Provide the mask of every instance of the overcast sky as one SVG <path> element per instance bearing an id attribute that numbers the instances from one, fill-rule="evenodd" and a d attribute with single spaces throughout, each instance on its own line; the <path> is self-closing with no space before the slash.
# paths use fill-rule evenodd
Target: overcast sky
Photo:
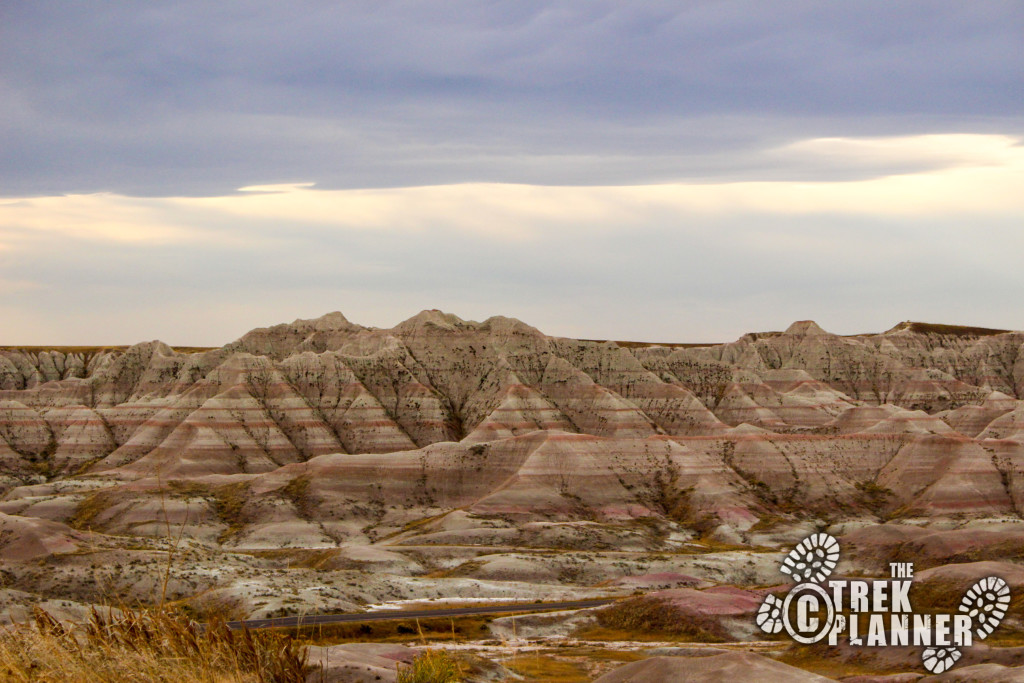
<path id="1" fill-rule="evenodd" d="M 504 1 L 447 2 L 62 2 L 11 0 L 0 6 L 0 344 L 107 344 L 159 338 L 173 344 L 220 345 L 256 327 L 340 310 L 357 323 L 389 327 L 427 307 L 467 317 L 516 316 L 552 335 L 657 341 L 724 341 L 810 317 L 835 333 L 880 331 L 906 319 L 1024 329 L 1024 46 L 1024 3 L 999 1 L 751 2 Z"/>

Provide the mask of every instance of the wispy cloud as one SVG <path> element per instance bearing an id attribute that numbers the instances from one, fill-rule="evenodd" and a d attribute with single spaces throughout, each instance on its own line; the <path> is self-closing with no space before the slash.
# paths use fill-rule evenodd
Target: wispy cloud
<path id="1" fill-rule="evenodd" d="M 1010 136 L 970 135 L 931 135 L 912 137 L 857 139 L 812 139 L 792 144 L 779 151 L 822 165 L 848 166 L 883 163 L 890 169 L 919 168 L 924 170 L 853 181 L 689 183 L 621 186 L 549 186 L 483 183 L 363 190 L 321 190 L 311 182 L 243 187 L 239 193 L 218 197 L 132 198 L 113 194 L 77 195 L 0 201 L 0 224 L 22 230 L 42 230 L 110 241 L 158 244 L 223 240 L 232 232 L 259 233 L 261 226 L 319 226 L 341 230 L 415 232 L 443 229 L 508 240 L 540 239 L 551 229 L 623 230 L 658 216 L 766 214 L 829 214 L 919 217 L 954 214 L 1019 216 L 1024 208 L 1024 146 Z M 224 228 L 216 233 L 206 229 L 213 226 Z"/>

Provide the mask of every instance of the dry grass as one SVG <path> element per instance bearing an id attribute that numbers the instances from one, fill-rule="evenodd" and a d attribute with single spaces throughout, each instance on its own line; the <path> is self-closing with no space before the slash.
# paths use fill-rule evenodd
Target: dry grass
<path id="1" fill-rule="evenodd" d="M 934 578 L 927 581 L 916 580 L 912 583 L 909 593 L 909 598 L 916 609 L 920 611 L 936 611 L 955 612 L 963 596 L 974 582 L 972 581 L 942 580 Z M 1019 618 L 1024 612 L 1024 595 L 1019 591 L 1011 591 L 1011 597 L 1008 612 L 1010 616 Z M 1014 620 L 1009 620 L 1000 626 L 1003 635 L 1009 635 Z"/>
<path id="2" fill-rule="evenodd" d="M 1024 538 L 1015 538 L 963 549 L 955 552 L 949 551 L 941 553 L 928 547 L 928 539 L 921 541 L 907 541 L 887 547 L 875 552 L 873 558 L 884 567 L 893 562 L 913 562 L 917 571 L 950 564 L 970 563 L 985 561 L 1004 561 L 1024 556 Z M 909 515 L 911 511 L 900 509 L 889 515 L 890 519 Z"/>
<path id="3" fill-rule="evenodd" d="M 989 647 L 1024 647 L 1024 633 L 1016 630 L 1007 630 L 1005 621 L 985 642 Z"/>
<path id="4" fill-rule="evenodd" d="M 57 621 L 47 613 L 37 609 L 34 613 L 34 623 L 16 625 L 0 630 L 0 681 L 65 681 L 71 683 L 124 683 L 142 681 L 176 683 L 305 683 L 307 669 L 305 647 L 280 634 L 229 630 L 222 620 L 203 629 L 197 624 L 171 612 L 122 610 L 104 615 L 95 610 L 87 623 L 68 626 Z"/>
<path id="5" fill-rule="evenodd" d="M 461 667 L 457 659 L 444 650 L 428 649 L 419 653 L 409 665 L 399 665 L 397 683 L 458 683 L 464 680 Z"/>
<path id="6" fill-rule="evenodd" d="M 755 524 L 748 529 L 748 532 L 759 532 L 771 530 L 783 524 L 792 522 L 793 520 L 787 517 L 771 513 L 765 512 L 758 520 Z"/>
<path id="7" fill-rule="evenodd" d="M 577 635 L 595 639 L 616 640 L 620 639 L 637 640 L 654 637 L 697 642 L 722 642 L 730 638 L 717 621 L 709 617 L 684 614 L 666 601 L 648 597 L 638 597 L 616 603 L 596 612 L 598 627 L 585 630 Z"/>
<path id="8" fill-rule="evenodd" d="M 890 513 L 892 506 L 891 502 L 895 497 L 895 493 L 890 489 L 882 486 L 872 480 L 867 480 L 855 483 L 855 486 L 858 491 L 858 502 L 870 511 L 881 516 Z"/>
<path id="9" fill-rule="evenodd" d="M 249 490 L 250 482 L 244 481 L 218 486 L 212 489 L 214 511 L 222 522 L 228 526 L 219 536 L 218 542 L 223 543 L 233 538 L 242 532 L 248 522 L 244 512 L 245 506 L 249 499 Z"/>
<path id="10" fill-rule="evenodd" d="M 249 610 L 244 599 L 234 596 L 205 592 L 183 599 L 167 603 L 170 608 L 180 610 L 184 615 L 197 621 L 206 623 L 218 621 L 241 621 L 249 617 Z"/>
<path id="11" fill-rule="evenodd" d="M 634 650 L 613 650 L 604 648 L 582 647 L 562 647 L 519 654 L 502 661 L 503 666 L 528 680 L 555 683 L 580 683 L 593 680 L 603 674 L 624 664 L 644 659 L 646 655 Z"/>
<path id="12" fill-rule="evenodd" d="M 309 476 L 300 476 L 293 479 L 279 490 L 284 497 L 291 502 L 298 516 L 302 519 L 308 520 L 312 518 L 315 511 L 316 504 L 309 492 L 310 479 Z"/>
<path id="13" fill-rule="evenodd" d="M 277 561 L 284 562 L 289 569 L 311 569 L 321 571 L 344 569 L 357 569 L 365 565 L 355 560 L 348 560 L 340 556 L 340 551 L 334 548 L 318 549 L 297 548 L 297 549 L 286 548 L 284 549 L 258 550 L 245 551 L 245 554 Z"/>
<path id="14" fill-rule="evenodd" d="M 81 530 L 93 529 L 102 530 L 102 525 L 97 525 L 97 520 L 100 516 L 125 498 L 124 494 L 119 495 L 118 491 L 111 489 L 101 489 L 86 496 L 79 502 L 73 514 L 67 522 L 73 528 Z"/>
<path id="15" fill-rule="evenodd" d="M 836 679 L 855 676 L 886 675 L 908 670 L 903 667 L 887 667 L 872 664 L 869 657 L 848 659 L 838 655 L 835 648 L 819 647 L 820 643 L 810 646 L 794 645 L 779 656 L 778 660 L 786 664 L 829 678 Z"/>
<path id="16" fill-rule="evenodd" d="M 533 653 L 529 655 L 521 655 L 504 662 L 505 667 L 529 681 L 544 681 L 554 683 L 584 683 L 593 679 L 585 668 L 575 662 L 555 658 L 547 654 Z"/>
<path id="17" fill-rule="evenodd" d="M 492 637 L 488 625 L 491 617 L 447 617 L 400 620 L 388 620 L 308 626 L 288 630 L 298 639 L 316 645 L 328 645 L 346 642 L 384 642 L 403 643 L 422 642 L 483 640 Z"/>
<path id="18" fill-rule="evenodd" d="M 444 517 L 451 513 L 443 513 L 413 520 L 404 524 L 400 529 L 382 536 L 379 540 L 381 541 L 391 539 L 401 534 L 416 530 Z"/>
<path id="19" fill-rule="evenodd" d="M 934 334 L 965 337 L 988 336 L 1007 333 L 1008 330 L 969 326 L 915 322 L 909 321 L 898 325 L 892 330 L 901 329 L 922 334 Z"/>
<path id="20" fill-rule="evenodd" d="M 436 570 L 425 575 L 428 578 L 446 578 L 469 577 L 475 576 L 484 566 L 483 562 L 476 560 L 469 560 L 462 563 L 457 566 L 446 569 Z"/>

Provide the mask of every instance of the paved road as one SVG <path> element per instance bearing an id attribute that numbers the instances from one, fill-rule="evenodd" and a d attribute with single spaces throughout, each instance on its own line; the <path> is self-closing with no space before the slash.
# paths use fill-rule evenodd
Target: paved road
<path id="1" fill-rule="evenodd" d="M 293 616 L 228 622 L 230 628 L 238 629 L 244 626 L 250 629 L 281 627 L 292 627 L 372 621 L 399 620 L 421 618 L 456 617 L 471 615 L 483 615 L 577 609 L 601 606 L 615 602 L 614 598 L 541 603 L 525 603 L 456 608 L 446 608 L 422 610 L 391 610 L 375 612 Z"/>

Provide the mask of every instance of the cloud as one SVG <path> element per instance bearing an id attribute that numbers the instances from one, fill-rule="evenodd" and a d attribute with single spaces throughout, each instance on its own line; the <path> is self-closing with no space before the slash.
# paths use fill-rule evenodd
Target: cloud
<path id="1" fill-rule="evenodd" d="M 622 185 L 700 179 L 715 181 L 874 177 L 892 170 L 864 163 L 850 170 L 802 162 L 774 151 L 807 138 L 922 135 L 929 133 L 1024 134 L 1016 93 L 1024 71 L 1018 44 L 1023 14 L 1014 2 L 991 2 L 979 7 L 941 1 L 831 3 L 693 2 L 543 2 L 211 3 L 194 1 L 146 5 L 115 3 L 75 7 L 33 2 L 5 6 L 0 24 L 0 132 L 8 142 L 0 154 L 0 187 L 11 196 L 103 192 L 142 196 L 220 196 L 249 185 L 310 181 L 329 189 L 486 182 L 538 185 Z"/>
<path id="2" fill-rule="evenodd" d="M 832 138 L 804 140 L 776 150 L 775 154 L 796 156 L 800 163 L 848 168 L 881 163 L 892 168 L 920 168 L 925 170 L 854 181 L 690 183 L 620 186 L 553 186 L 483 183 L 358 190 L 324 190 L 309 182 L 249 186 L 223 197 L 134 198 L 110 194 L 78 195 L 0 200 L 0 224 L 14 230 L 46 230 L 88 239 L 159 244 L 222 241 L 252 240 L 257 231 L 274 240 L 270 227 L 292 224 L 362 231 L 423 232 L 442 226 L 450 230 L 508 240 L 540 239 L 554 227 L 569 229 L 624 230 L 654 215 L 829 214 L 933 217 L 950 213 L 998 216 L 1022 212 L 1019 189 L 1024 183 L 1024 146 L 1009 136 L 962 135 L 933 135 L 912 137 L 859 139 Z M 230 224 L 232 229 L 215 229 Z"/>
<path id="3" fill-rule="evenodd" d="M 1015 258 L 1024 248 L 1024 202 L 1018 192 L 1024 172 L 1024 152 L 1016 139 L 995 136 L 811 140 L 794 148 L 800 155 L 825 155 L 838 166 L 881 155 L 901 167 L 940 168 L 867 180 L 817 182 L 680 183 L 645 186 L 550 186 L 485 183 L 366 190 L 329 190 L 301 182 L 253 187 L 226 197 L 135 198 L 109 194 L 0 201 L 0 269 L 5 273 L 8 328 L 30 336 L 9 343 L 115 343 L 157 337 L 181 344 L 222 344 L 250 328 L 339 309 L 358 322 L 387 327 L 423 308 L 439 307 L 473 319 L 500 313 L 518 316 L 552 334 L 647 340 L 730 340 L 751 329 L 779 328 L 794 319 L 812 317 L 839 333 L 879 330 L 908 318 L 1020 328 L 1013 300 L 1003 294 L 1024 284 Z"/>
<path id="4" fill-rule="evenodd" d="M 148 201 L 106 193 L 102 194 L 20 198 L 15 200 L 0 200 L 0 234 L 6 234 L 8 240 L 17 240 L 19 234 L 34 232 L 49 232 L 102 242 L 119 242 L 161 244 L 201 239 L 201 235 L 186 225 L 178 223 L 160 214 L 156 206 Z"/>
<path id="5" fill-rule="evenodd" d="M 1019 291 L 1023 121 L 1018 96 L 1024 68 L 1019 42 L 1024 16 L 1018 3 L 1000 0 L 968 5 L 950 0 L 821 2 L 552 0 L 427 3 L 410 0 L 347 3 L 178 0 L 164 3 L 4 3 L 0 10 L 0 213 L 0 307 L 9 343 L 117 343 L 159 336 L 175 343 L 223 343 L 252 327 L 341 308 L 355 320 L 387 327 L 422 308 L 441 307 L 467 317 L 516 315 L 554 334 L 664 340 L 720 340 L 810 316 L 839 333 L 879 329 L 908 318 L 1024 328 L 1009 292 Z"/>
<path id="6" fill-rule="evenodd" d="M 855 168 L 861 165 L 901 169 L 920 168 L 923 172 L 906 172 L 853 181 L 785 182 L 677 183 L 653 185 L 577 187 L 482 183 L 368 190 L 319 190 L 312 182 L 242 188 L 244 194 L 213 198 L 182 198 L 167 200 L 168 205 L 218 212 L 248 221 L 295 221 L 365 230 L 425 230 L 441 224 L 467 232 L 517 239 L 542 235 L 538 226 L 605 225 L 623 229 L 636 221 L 636 217 L 658 212 L 672 214 L 757 212 L 775 214 L 830 213 L 932 217 L 952 212 L 991 215 L 1019 214 L 1023 205 L 1018 188 L 1024 185 L 1024 147 L 1013 137 L 960 134 L 868 139 L 808 139 L 777 150 L 779 156 L 789 154 L 817 167 Z"/>

